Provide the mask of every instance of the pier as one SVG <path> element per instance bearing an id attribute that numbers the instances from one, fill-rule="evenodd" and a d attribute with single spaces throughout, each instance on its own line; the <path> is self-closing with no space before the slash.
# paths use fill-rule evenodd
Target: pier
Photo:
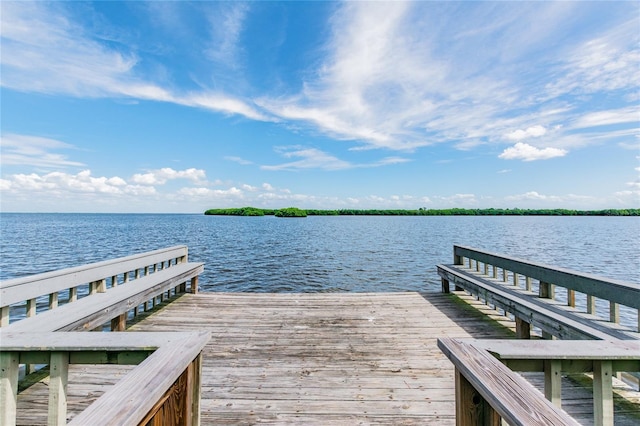
<path id="1" fill-rule="evenodd" d="M 197 276 L 203 265 L 188 262 L 186 246 L 50 274 L 39 280 L 25 278 L 0 284 L 4 323 L 0 331 L 2 424 L 91 424 L 91 419 L 101 419 L 103 424 L 498 424 L 501 418 L 513 423 L 543 424 L 551 418 L 557 424 L 634 424 L 640 422 L 640 393 L 616 378 L 617 372 L 633 373 L 640 370 L 640 348 L 637 330 L 608 321 L 615 333 L 625 333 L 613 343 L 588 337 L 567 347 L 569 341 L 540 339 L 554 329 L 539 329 L 531 316 L 529 327 L 484 292 L 481 297 L 461 287 L 441 293 L 197 293 Z M 483 270 L 488 258 L 464 262 L 461 256 L 457 268 L 468 269 L 489 281 L 494 278 Z M 31 293 L 21 291 L 22 301 L 9 298 L 21 286 L 35 287 Z M 75 330 L 115 330 L 109 333 L 81 332 Z M 495 375 L 490 379 L 480 377 L 488 371 Z M 514 279 L 499 279 L 512 287 Z M 524 287 L 529 282 L 520 274 Z"/>

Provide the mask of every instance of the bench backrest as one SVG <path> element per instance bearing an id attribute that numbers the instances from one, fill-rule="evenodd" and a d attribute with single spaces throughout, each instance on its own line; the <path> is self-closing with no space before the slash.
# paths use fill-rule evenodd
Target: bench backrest
<path id="1" fill-rule="evenodd" d="M 188 251 L 187 246 L 181 245 L 90 264 L 24 277 L 8 280 L 0 282 L 0 307 L 2 314 L 1 326 L 7 325 L 9 321 L 9 306 L 25 302 L 35 310 L 35 299 L 44 296 L 49 296 L 50 300 L 49 305 L 50 309 L 57 307 L 58 293 L 69 290 L 68 301 L 74 301 L 77 297 L 77 289 L 82 286 L 88 286 L 89 293 L 98 292 L 103 292 L 107 290 L 107 282 L 113 287 L 138 277 L 175 264 L 188 262 Z M 31 313 L 27 307 L 28 317 L 36 312 Z M 121 282 L 119 276 L 122 276 Z"/>
<path id="2" fill-rule="evenodd" d="M 495 266 L 511 272 L 535 279 L 541 282 L 552 284 L 608 301 L 638 309 L 640 309 L 640 286 L 629 283 L 597 276 L 567 269 L 550 266 L 539 263 L 508 256 L 483 251 L 469 247 L 454 245 L 454 264 L 463 264 L 463 258 L 473 259 L 479 262 Z"/>

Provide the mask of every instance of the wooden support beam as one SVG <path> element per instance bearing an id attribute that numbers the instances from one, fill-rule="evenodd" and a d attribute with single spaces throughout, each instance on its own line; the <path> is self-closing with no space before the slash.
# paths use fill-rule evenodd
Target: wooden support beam
<path id="1" fill-rule="evenodd" d="M 613 411 L 612 380 L 612 363 L 609 359 L 605 361 L 594 361 L 593 383 L 594 409 L 594 426 L 613 426 Z"/>
<path id="2" fill-rule="evenodd" d="M 516 327 L 516 334 L 519 339 L 530 339 L 531 337 L 531 328 L 530 323 L 518 317 L 515 317 Z"/>
<path id="3" fill-rule="evenodd" d="M 571 307 L 575 307 L 575 291 L 570 289 L 567 289 L 567 305 Z"/>
<path id="4" fill-rule="evenodd" d="M 69 289 L 69 302 L 74 302 L 78 300 L 78 292 L 77 287 L 73 287 Z"/>
<path id="5" fill-rule="evenodd" d="M 0 425 L 16 425 L 17 397 L 19 370 L 19 352 L 0 352 Z"/>
<path id="6" fill-rule="evenodd" d="M 67 388 L 68 376 L 69 352 L 51 352 L 50 369 L 49 395 L 48 414 L 48 425 L 65 425 L 67 421 L 66 417 L 67 411 Z"/>
<path id="7" fill-rule="evenodd" d="M 198 290 L 198 276 L 196 276 L 192 278 L 190 282 L 190 292 L 193 294 L 197 294 Z"/>
<path id="8" fill-rule="evenodd" d="M 443 278 L 441 280 L 441 284 L 442 292 L 445 293 L 450 293 L 450 288 L 449 281 Z"/>
<path id="9" fill-rule="evenodd" d="M 126 327 L 127 313 L 122 313 L 124 314 L 119 315 L 111 320 L 111 331 L 125 331 Z"/>

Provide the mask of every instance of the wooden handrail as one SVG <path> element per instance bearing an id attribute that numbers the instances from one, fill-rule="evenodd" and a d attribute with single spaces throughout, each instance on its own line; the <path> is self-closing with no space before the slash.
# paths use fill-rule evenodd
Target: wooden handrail
<path id="1" fill-rule="evenodd" d="M 637 317 L 638 330 L 640 333 L 640 284 L 636 284 L 607 278 L 559 267 L 552 266 L 464 246 L 454 245 L 454 265 L 463 265 L 465 258 L 469 260 L 469 265 L 471 269 L 471 260 L 475 260 L 476 271 L 480 272 L 480 263 L 484 263 L 484 273 L 488 275 L 488 265 L 493 266 L 493 277 L 497 278 L 497 268 L 502 268 L 503 276 L 503 281 L 507 282 L 507 270 L 512 273 L 514 286 L 519 284 L 519 275 L 525 277 L 527 291 L 531 289 L 531 279 L 539 280 L 539 297 L 554 299 L 554 286 L 559 286 L 567 289 L 567 302 L 569 306 L 575 307 L 575 292 L 586 294 L 586 311 L 590 314 L 596 314 L 596 306 L 595 299 L 598 298 L 609 302 L 609 322 L 620 323 L 620 315 L 619 304 L 635 310 Z"/>
<path id="2" fill-rule="evenodd" d="M 463 257 L 469 258 L 529 277 L 576 291 L 634 308 L 640 309 L 640 286 L 629 283 L 571 270 L 503 255 L 463 246 L 454 245 L 454 260 Z"/>
<path id="3" fill-rule="evenodd" d="M 56 372 L 51 374 L 49 408 L 49 424 L 64 424 L 66 419 L 66 375 L 69 363 L 94 363 L 120 361 L 128 365 L 135 359 L 140 360 L 140 355 L 149 356 L 69 423 L 78 425 L 97 424 L 106 425 L 137 424 L 156 415 L 152 410 L 168 391 L 178 382 L 187 385 L 183 391 L 185 400 L 180 404 L 187 411 L 181 414 L 188 425 L 199 425 L 200 375 L 200 354 L 209 337 L 209 332 L 185 333 L 90 333 L 61 332 L 50 333 L 14 333 L 0 330 L 0 399 L 1 425 L 15 425 L 17 400 L 18 367 L 20 363 L 33 361 L 33 355 L 39 358 L 49 354 L 51 366 Z"/>
<path id="4" fill-rule="evenodd" d="M 549 425 L 578 425 L 576 421 L 566 413 L 547 400 L 528 382 L 521 376 L 513 372 L 485 350 L 480 349 L 467 342 L 457 339 L 443 338 L 438 340 L 438 346 L 454 365 L 456 373 L 456 425 L 463 426 L 482 424 L 489 425 L 500 425 L 500 417 L 512 426 Z"/>
<path id="5" fill-rule="evenodd" d="M 488 353 L 506 365 L 510 370 L 544 372 L 545 376 L 544 396 L 556 406 L 561 407 L 561 373 L 580 373 L 589 372 L 593 373 L 594 425 L 613 425 L 614 421 L 612 382 L 612 374 L 619 371 L 636 372 L 640 371 L 640 341 L 633 340 L 585 341 L 514 340 L 470 339 L 458 340 L 454 344 L 444 339 L 443 346 L 448 348 L 459 343 L 469 345 L 482 352 Z"/>
<path id="6" fill-rule="evenodd" d="M 187 246 L 182 245 L 157 250 L 75 267 L 67 268 L 40 274 L 7 280 L 0 282 L 0 306 L 3 307 L 42 296 L 76 287 L 83 284 L 96 283 L 121 274 L 130 272 L 173 259 L 180 259 L 179 263 L 186 262 L 188 254 Z"/>
<path id="7" fill-rule="evenodd" d="M 155 272 L 180 264 L 187 264 L 188 256 L 188 246 L 181 245 L 80 266 L 53 271 L 4 281 L 0 282 L 0 327 L 8 326 L 15 308 L 20 307 L 25 310 L 26 317 L 31 317 L 41 312 L 36 312 L 36 299 L 47 295 L 49 299 L 48 310 L 57 308 L 60 300 L 69 303 L 77 301 L 79 294 L 85 293 L 90 296 L 100 293 L 104 293 L 120 284 L 129 283 Z M 121 328 L 122 318 L 118 318 L 118 324 L 114 324 L 112 328 L 117 329 Z M 186 286 L 181 282 L 179 291 L 186 291 Z M 197 285 L 197 281 L 192 283 L 192 292 Z M 107 283 L 112 284 L 108 289 Z M 121 283 L 118 282 L 122 275 Z"/>

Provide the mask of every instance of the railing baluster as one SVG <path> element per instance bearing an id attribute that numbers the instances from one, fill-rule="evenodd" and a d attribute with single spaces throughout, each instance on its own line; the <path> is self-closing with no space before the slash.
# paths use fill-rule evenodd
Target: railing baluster
<path id="1" fill-rule="evenodd" d="M 610 322 L 612 322 L 618 324 L 620 321 L 620 311 L 618 303 L 610 302 Z"/>
<path id="2" fill-rule="evenodd" d="M 567 289 L 567 305 L 575 308 L 575 303 L 576 305 L 575 298 L 575 291 L 570 289 Z"/>
<path id="3" fill-rule="evenodd" d="M 69 302 L 74 302 L 78 300 L 78 294 L 77 287 L 73 287 L 69 289 Z"/>
<path id="4" fill-rule="evenodd" d="M 10 309 L 9 305 L 4 307 L 0 308 L 0 327 L 3 327 L 9 325 L 10 315 Z"/>
<path id="5" fill-rule="evenodd" d="M 528 291 L 532 291 L 532 281 L 531 277 L 527 276 L 526 278 L 525 276 L 525 280 L 526 290 Z"/>
<path id="6" fill-rule="evenodd" d="M 68 376 L 69 352 L 51 352 L 50 365 L 49 399 L 48 412 L 48 425 L 62 425 L 66 424 L 67 403 L 67 388 Z"/>
<path id="7" fill-rule="evenodd" d="M 58 294 L 56 291 L 55 293 L 51 293 L 49 296 L 49 300 L 48 307 L 49 310 L 54 309 L 58 307 Z"/>
<path id="8" fill-rule="evenodd" d="M 112 276 L 111 278 L 112 288 L 117 287 L 118 285 L 118 281 L 117 276 Z"/>
<path id="9" fill-rule="evenodd" d="M 592 295 L 587 294 L 587 299 L 586 303 L 587 313 L 590 314 L 595 315 L 596 313 L 596 306 L 595 302 L 596 298 Z"/>

